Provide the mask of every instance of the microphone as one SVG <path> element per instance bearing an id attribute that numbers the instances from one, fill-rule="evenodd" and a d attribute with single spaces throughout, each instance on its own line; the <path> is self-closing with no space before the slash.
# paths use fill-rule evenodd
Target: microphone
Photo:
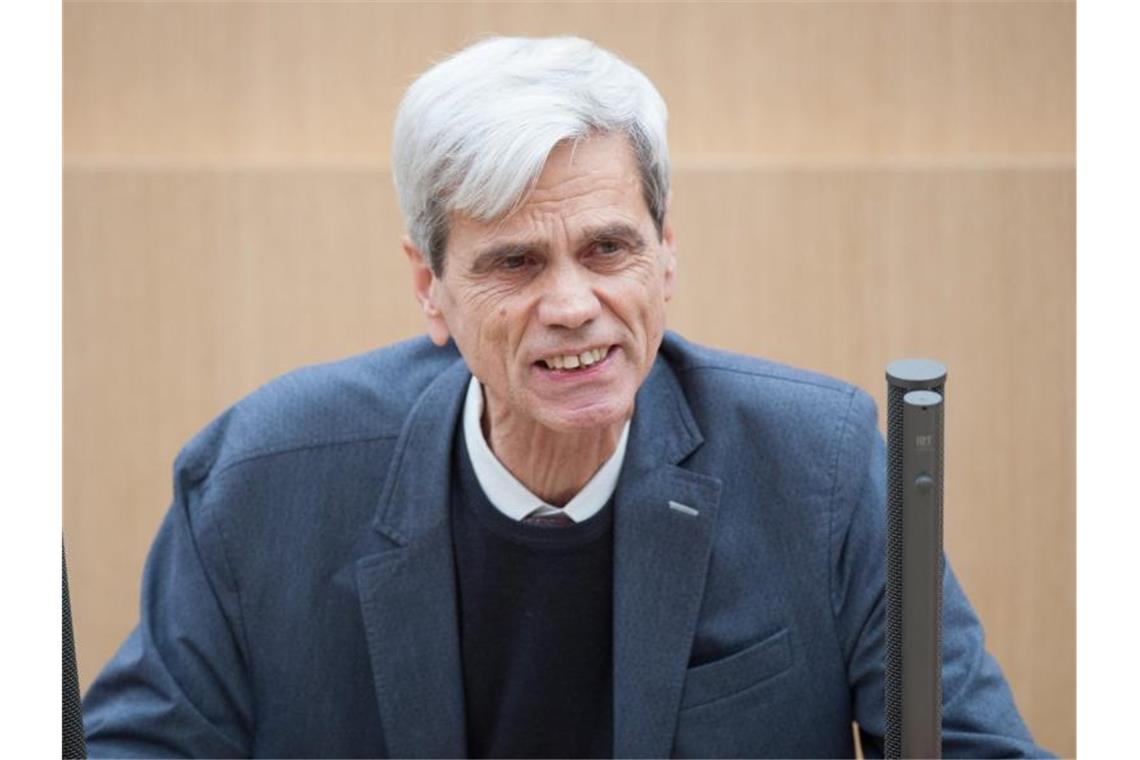
<path id="1" fill-rule="evenodd" d="M 78 679 L 67 577 L 66 557 L 64 552 L 63 561 L 62 609 L 62 758 L 86 758 L 86 748 Z"/>
<path id="2" fill-rule="evenodd" d="M 888 521 L 886 597 L 887 613 L 885 679 L 885 757 L 890 758 L 937 758 L 941 756 L 941 631 L 942 627 L 944 392 L 947 369 L 939 362 L 926 359 L 905 359 L 891 362 L 885 371 L 888 384 L 888 432 L 887 499 Z"/>

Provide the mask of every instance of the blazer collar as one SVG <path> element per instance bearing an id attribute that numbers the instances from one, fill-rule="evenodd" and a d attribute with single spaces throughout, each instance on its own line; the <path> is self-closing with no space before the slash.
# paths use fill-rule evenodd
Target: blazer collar
<path id="1" fill-rule="evenodd" d="M 398 439 L 373 524 L 374 528 L 402 547 L 412 537 L 432 531 L 446 520 L 453 435 L 461 434 L 463 400 L 471 374 L 464 361 L 459 357 L 428 385 L 411 409 Z M 703 439 L 678 379 L 666 359 L 660 353 L 637 394 L 621 480 L 642 475 L 663 466 L 677 464 L 699 447 Z"/>
<path id="2" fill-rule="evenodd" d="M 447 521 L 447 513 L 453 436 L 461 433 L 461 413 L 465 391 L 471 375 L 464 361 L 459 357 L 434 379 L 415 402 L 404 424 L 394 450 L 373 527 L 400 546 L 434 531 Z"/>
<path id="3" fill-rule="evenodd" d="M 613 669 L 615 756 L 665 756 L 670 754 L 683 683 L 704 587 L 721 481 L 676 466 L 703 441 L 678 379 L 661 353 L 638 392 L 625 461 L 614 498 L 615 520 Z M 471 373 L 459 358 L 426 388 L 411 410 L 396 445 L 373 527 L 392 542 L 392 549 L 359 560 L 357 573 L 367 640 L 388 754 L 399 756 L 463 756 L 466 746 L 455 576 L 448 511 L 453 436 L 458 433 L 464 392 Z"/>

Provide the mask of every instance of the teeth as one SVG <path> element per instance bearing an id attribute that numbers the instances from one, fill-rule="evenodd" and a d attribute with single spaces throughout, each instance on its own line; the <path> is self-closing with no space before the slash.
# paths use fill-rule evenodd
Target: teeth
<path id="1" fill-rule="evenodd" d="M 579 359 L 582 365 L 589 366 L 601 360 L 606 354 L 606 349 L 599 348 L 586 351 L 579 355 Z"/>
<path id="2" fill-rule="evenodd" d="M 607 352 L 607 348 L 589 349 L 577 355 L 565 355 L 546 358 L 544 361 L 549 368 L 554 369 L 574 369 L 580 366 L 585 367 L 590 366 L 604 358 Z"/>

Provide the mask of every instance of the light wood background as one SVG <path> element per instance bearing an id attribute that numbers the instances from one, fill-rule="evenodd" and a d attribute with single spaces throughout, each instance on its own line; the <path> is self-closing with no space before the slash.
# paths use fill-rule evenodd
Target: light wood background
<path id="1" fill-rule="evenodd" d="M 282 371 L 384 345 L 422 330 L 398 244 L 402 229 L 388 170 L 391 123 L 402 90 L 431 62 L 487 34 L 580 34 L 618 52 L 646 72 L 669 102 L 681 278 L 670 324 L 692 339 L 828 372 L 862 385 L 884 403 L 884 365 L 908 354 L 938 357 L 949 366 L 946 546 L 1037 740 L 1062 755 L 1075 755 L 1075 15 L 1073 3 L 458 4 L 65 2 L 64 8 L 64 515 L 81 682 L 87 686 L 135 621 L 143 558 L 170 498 L 170 465 L 181 444 L 225 407 Z"/>

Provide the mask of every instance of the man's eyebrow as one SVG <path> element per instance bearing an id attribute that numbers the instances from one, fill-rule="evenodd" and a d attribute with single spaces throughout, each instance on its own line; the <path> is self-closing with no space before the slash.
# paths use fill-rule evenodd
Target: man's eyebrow
<path id="1" fill-rule="evenodd" d="M 521 240 L 494 243 L 485 249 L 476 253 L 470 266 L 470 272 L 479 273 L 493 269 L 496 263 L 513 256 L 520 256 L 535 253 L 544 253 L 547 249 L 547 244 L 542 241 L 532 241 Z M 624 222 L 614 222 L 584 229 L 579 237 L 586 242 L 609 239 L 623 239 L 635 248 L 641 248 L 646 242 L 635 226 Z"/>
<path id="2" fill-rule="evenodd" d="M 493 267 L 498 262 L 509 257 L 544 251 L 546 247 L 544 243 L 533 241 L 511 241 L 493 244 L 486 249 L 477 253 L 474 258 L 470 268 L 472 272 L 477 273 L 484 272 Z"/>
<path id="3" fill-rule="evenodd" d="M 645 244 L 644 239 L 635 226 L 624 222 L 615 222 L 585 229 L 582 236 L 585 241 L 594 241 L 606 239 L 623 239 L 634 247 L 639 248 Z"/>

